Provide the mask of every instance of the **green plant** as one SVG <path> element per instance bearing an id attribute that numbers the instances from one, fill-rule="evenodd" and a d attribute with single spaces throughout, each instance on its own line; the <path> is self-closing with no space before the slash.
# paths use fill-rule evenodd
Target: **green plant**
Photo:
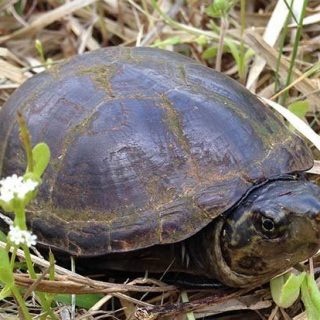
<path id="1" fill-rule="evenodd" d="M 46 59 L 43 46 L 41 41 L 38 39 L 36 39 L 35 42 L 35 47 L 41 62 L 46 69 L 50 68 L 50 67 L 53 63 L 52 59 L 48 58 L 49 59 Z"/>
<path id="2" fill-rule="evenodd" d="M 221 71 L 221 63 L 224 45 L 224 39 L 227 31 L 229 27 L 229 12 L 233 6 L 234 6 L 237 1 L 238 0 L 214 0 L 211 5 L 207 6 L 206 13 L 211 17 L 220 19 L 220 34 L 216 57 L 216 69 L 217 71 Z"/>
<path id="3" fill-rule="evenodd" d="M 32 319 L 26 305 L 22 290 L 16 286 L 14 279 L 14 271 L 16 255 L 18 248 L 21 248 L 24 252 L 27 269 L 31 278 L 35 280 L 38 278 L 31 259 L 30 247 L 36 244 L 36 236 L 27 229 L 25 208 L 36 196 L 37 190 L 41 183 L 41 177 L 48 164 L 50 156 L 50 151 L 48 147 L 45 143 L 39 143 L 32 150 L 31 145 L 30 136 L 24 119 L 20 113 L 18 119 L 20 127 L 20 137 L 25 150 L 27 161 L 27 168 L 25 174 L 20 177 L 15 174 L 0 181 L 0 205 L 4 211 L 14 215 L 14 219 L 7 237 L 7 244 L 5 249 L 0 249 L 0 282 L 3 286 L 0 296 L 0 299 L 13 295 L 16 300 L 24 319 Z M 57 319 L 50 306 L 52 301 L 52 296 L 40 292 L 36 292 L 36 299 L 40 302 L 43 312 L 40 318 L 45 320 L 48 316 L 52 319 Z"/>
<path id="4" fill-rule="evenodd" d="M 278 60 L 278 66 L 281 58 L 282 50 L 284 45 L 285 37 L 288 31 L 288 24 L 290 15 L 294 19 L 297 24 L 297 28 L 293 45 L 293 49 L 290 58 L 290 64 L 287 76 L 285 83 L 285 87 L 288 87 L 290 85 L 292 78 L 293 70 L 297 56 L 302 32 L 303 28 L 303 20 L 305 16 L 308 0 L 303 0 L 303 4 L 301 14 L 298 22 L 292 10 L 293 0 L 289 4 L 287 0 L 284 1 L 289 10 L 289 14 L 286 20 L 285 28 L 283 34 L 282 38 L 280 42 L 280 48 Z M 282 105 L 285 105 L 288 94 L 287 89 L 280 98 L 278 102 Z M 277 90 L 277 80 L 275 83 L 276 85 L 275 90 Z"/>
<path id="5" fill-rule="evenodd" d="M 244 83 L 247 71 L 248 62 L 254 54 L 254 50 L 250 49 L 245 50 L 244 44 L 242 39 L 242 35 L 244 31 L 245 27 L 245 0 L 241 0 L 240 4 L 241 10 L 241 39 L 240 43 L 237 42 L 230 38 L 226 37 L 227 31 L 229 27 L 229 13 L 230 11 L 238 1 L 236 0 L 215 0 L 212 4 L 207 7 L 206 12 L 211 18 L 220 18 L 220 26 L 217 31 L 219 32 L 219 42 L 217 47 L 214 43 L 205 50 L 203 54 L 203 58 L 208 59 L 216 57 L 216 70 L 221 72 L 221 62 L 223 51 L 230 52 L 234 59 L 236 63 L 239 75 L 240 81 Z M 217 28 L 212 20 L 211 25 L 213 30 Z"/>
<path id="6" fill-rule="evenodd" d="M 297 275 L 292 273 L 287 273 L 271 280 L 270 284 L 272 297 L 275 302 L 279 307 L 286 308 L 290 307 L 296 300 L 301 293 L 301 298 L 304 304 L 308 318 L 308 320 L 316 320 L 320 319 L 320 292 L 314 277 L 311 273 L 303 272 Z"/>

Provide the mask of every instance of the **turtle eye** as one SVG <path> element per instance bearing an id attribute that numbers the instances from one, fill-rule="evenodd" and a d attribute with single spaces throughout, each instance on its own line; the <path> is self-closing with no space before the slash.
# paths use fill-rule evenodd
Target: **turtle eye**
<path id="1" fill-rule="evenodd" d="M 273 232 L 275 229 L 275 224 L 273 220 L 269 218 L 264 218 L 263 216 L 262 221 L 262 229 L 267 232 Z"/>

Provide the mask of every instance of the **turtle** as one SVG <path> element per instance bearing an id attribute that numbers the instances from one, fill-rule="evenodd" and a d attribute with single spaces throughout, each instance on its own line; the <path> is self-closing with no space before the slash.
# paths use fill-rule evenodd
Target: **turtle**
<path id="1" fill-rule="evenodd" d="M 161 49 L 142 47 L 108 47 L 76 56 L 30 78 L 13 93 L 0 111 L 0 171 L 2 177 L 24 172 L 26 157 L 17 137 L 19 130 L 16 117 L 18 111 L 24 115 L 34 144 L 43 141 L 50 146 L 52 157 L 36 199 L 28 208 L 27 219 L 29 225 L 37 236 L 39 244 L 62 254 L 96 261 L 104 270 L 163 272 L 169 270 L 217 280 L 230 287 L 248 287 L 261 285 L 273 277 L 314 254 L 320 247 L 320 187 L 307 180 L 304 172 L 313 166 L 313 156 L 307 144 L 253 94 L 236 81 L 183 55 Z"/>

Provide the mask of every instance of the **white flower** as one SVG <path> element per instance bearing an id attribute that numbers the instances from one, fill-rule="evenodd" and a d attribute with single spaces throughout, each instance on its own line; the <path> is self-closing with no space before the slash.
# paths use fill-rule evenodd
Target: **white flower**
<path id="1" fill-rule="evenodd" d="M 18 227 L 11 225 L 10 228 L 10 230 L 8 234 L 10 241 L 16 245 L 20 245 L 24 244 L 28 246 L 28 247 L 35 246 L 36 244 L 36 242 L 37 236 L 26 230 L 22 230 Z"/>
<path id="2" fill-rule="evenodd" d="M 0 200 L 1 200 L 7 203 L 14 199 L 16 197 L 22 200 L 24 199 L 27 194 L 28 193 L 32 191 L 38 186 L 38 182 L 31 180 L 32 179 L 23 180 L 23 177 L 19 177 L 15 174 L 13 175 L 8 177 L 0 181 Z"/>

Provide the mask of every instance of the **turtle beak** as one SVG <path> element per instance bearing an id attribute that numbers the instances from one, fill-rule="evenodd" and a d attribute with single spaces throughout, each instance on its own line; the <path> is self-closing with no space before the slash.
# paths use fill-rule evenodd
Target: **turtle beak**
<path id="1" fill-rule="evenodd" d="M 294 192 L 299 194 L 292 199 L 291 207 L 292 207 L 293 216 L 291 220 L 294 225 L 291 231 L 299 235 L 300 239 L 306 243 L 309 243 L 309 248 L 314 247 L 313 250 L 316 251 L 320 248 L 320 188 L 316 185 L 309 182 L 305 182 Z"/>
<path id="2" fill-rule="evenodd" d="M 320 235 L 320 211 L 318 212 L 312 212 L 312 211 L 309 213 L 310 215 L 309 219 L 312 221 L 313 227 L 315 230 L 319 232 Z"/>
<path id="3" fill-rule="evenodd" d="M 291 221 L 290 234 L 293 243 L 295 243 L 295 247 L 294 251 L 298 250 L 304 247 L 304 249 L 307 253 L 306 256 L 311 256 L 319 250 L 320 246 L 320 221 L 314 219 L 314 217 L 306 219 L 306 216 L 297 216 Z"/>
<path id="4" fill-rule="evenodd" d="M 313 214 L 311 212 L 311 221 L 313 230 L 315 231 L 316 237 L 318 240 L 319 246 L 320 248 L 320 212 Z"/>

